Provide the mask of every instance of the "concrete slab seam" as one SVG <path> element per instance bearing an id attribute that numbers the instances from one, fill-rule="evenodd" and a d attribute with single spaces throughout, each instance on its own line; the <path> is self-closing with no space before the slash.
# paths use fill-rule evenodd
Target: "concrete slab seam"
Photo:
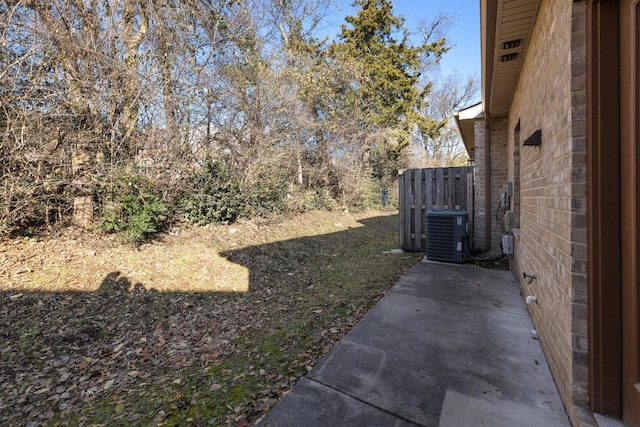
<path id="1" fill-rule="evenodd" d="M 387 409 L 378 406 L 364 400 L 354 395 L 345 392 L 330 385 L 311 377 L 307 376 L 307 380 L 314 382 L 334 391 L 364 404 L 375 409 L 390 415 L 396 418 L 415 425 L 421 427 L 429 427 L 425 425 L 417 422 L 415 420 L 409 419 L 401 415 L 392 412 Z"/>

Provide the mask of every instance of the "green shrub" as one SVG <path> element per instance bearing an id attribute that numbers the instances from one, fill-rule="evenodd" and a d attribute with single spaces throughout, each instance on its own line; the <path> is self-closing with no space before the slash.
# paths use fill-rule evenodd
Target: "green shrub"
<path id="1" fill-rule="evenodd" d="M 284 213 L 287 209 L 287 190 L 289 183 L 289 175 L 288 170 L 277 163 L 272 165 L 263 165 L 259 175 L 260 179 L 257 179 L 252 182 L 245 182 L 244 189 L 248 217 L 267 217 L 271 215 Z"/>
<path id="2" fill-rule="evenodd" d="M 346 201 L 345 205 L 353 212 L 361 212 L 373 208 L 378 208 L 381 204 L 381 198 L 380 187 L 377 181 L 373 179 L 362 179 L 355 187 L 350 189 L 351 191 L 346 194 Z"/>
<path id="3" fill-rule="evenodd" d="M 166 215 L 168 208 L 155 193 L 153 183 L 144 176 L 125 172 L 119 175 L 114 182 L 104 186 L 100 192 L 104 200 L 102 211 L 102 221 L 99 228 L 108 232 L 122 233 L 130 243 L 137 244 L 147 239 L 151 234 L 155 233 L 163 226 L 167 219 Z"/>
<path id="4" fill-rule="evenodd" d="M 180 210 L 182 214 L 188 221 L 201 225 L 213 223 L 230 223 L 245 215 L 246 210 L 239 178 L 229 170 L 224 164 L 208 160 L 203 167 L 195 172 L 190 180 L 192 193 L 183 198 L 180 204 Z"/>
<path id="5" fill-rule="evenodd" d="M 302 212 L 320 209 L 325 210 L 333 210 L 335 203 L 335 201 L 326 190 L 320 189 L 315 190 L 308 190 L 295 197 L 295 209 Z"/>

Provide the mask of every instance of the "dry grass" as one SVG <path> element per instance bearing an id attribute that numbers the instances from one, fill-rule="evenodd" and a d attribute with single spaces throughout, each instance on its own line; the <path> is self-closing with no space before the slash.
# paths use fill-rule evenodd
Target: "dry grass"
<path id="1" fill-rule="evenodd" d="M 44 238 L 1 241 L 0 246 L 0 357 L 0 425 L 245 425 L 254 423 L 347 332 L 419 257 L 413 254 L 384 254 L 397 246 L 397 216 L 386 211 L 355 215 L 332 212 L 312 212 L 295 218 L 262 224 L 244 222 L 230 226 L 181 228 L 137 249 L 123 244 L 112 236 L 87 235 L 68 230 Z"/>

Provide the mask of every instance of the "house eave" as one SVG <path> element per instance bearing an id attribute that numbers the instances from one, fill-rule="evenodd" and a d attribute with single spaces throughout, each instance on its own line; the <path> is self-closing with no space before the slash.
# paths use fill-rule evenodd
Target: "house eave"
<path id="1" fill-rule="evenodd" d="M 484 119 L 483 108 L 483 103 L 479 103 L 454 113 L 454 117 L 466 150 L 470 158 L 474 160 L 475 144 L 475 122 L 480 119 Z"/>
<path id="2" fill-rule="evenodd" d="M 519 78 L 540 6 L 541 0 L 480 0 L 482 81 L 482 100 L 486 117 L 507 117 Z"/>

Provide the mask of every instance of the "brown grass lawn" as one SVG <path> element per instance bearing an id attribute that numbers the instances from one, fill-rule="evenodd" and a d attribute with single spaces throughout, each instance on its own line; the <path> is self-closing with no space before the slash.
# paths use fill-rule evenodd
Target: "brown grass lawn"
<path id="1" fill-rule="evenodd" d="M 0 240 L 0 425 L 30 426 L 51 425 L 157 426 L 198 425 L 251 425 L 261 418 L 379 299 L 421 255 L 386 252 L 398 247 L 397 212 L 344 213 L 340 212 L 313 212 L 280 221 L 243 222 L 227 226 L 177 228 L 138 248 L 128 246 L 115 236 L 60 230 L 43 237 Z"/>

